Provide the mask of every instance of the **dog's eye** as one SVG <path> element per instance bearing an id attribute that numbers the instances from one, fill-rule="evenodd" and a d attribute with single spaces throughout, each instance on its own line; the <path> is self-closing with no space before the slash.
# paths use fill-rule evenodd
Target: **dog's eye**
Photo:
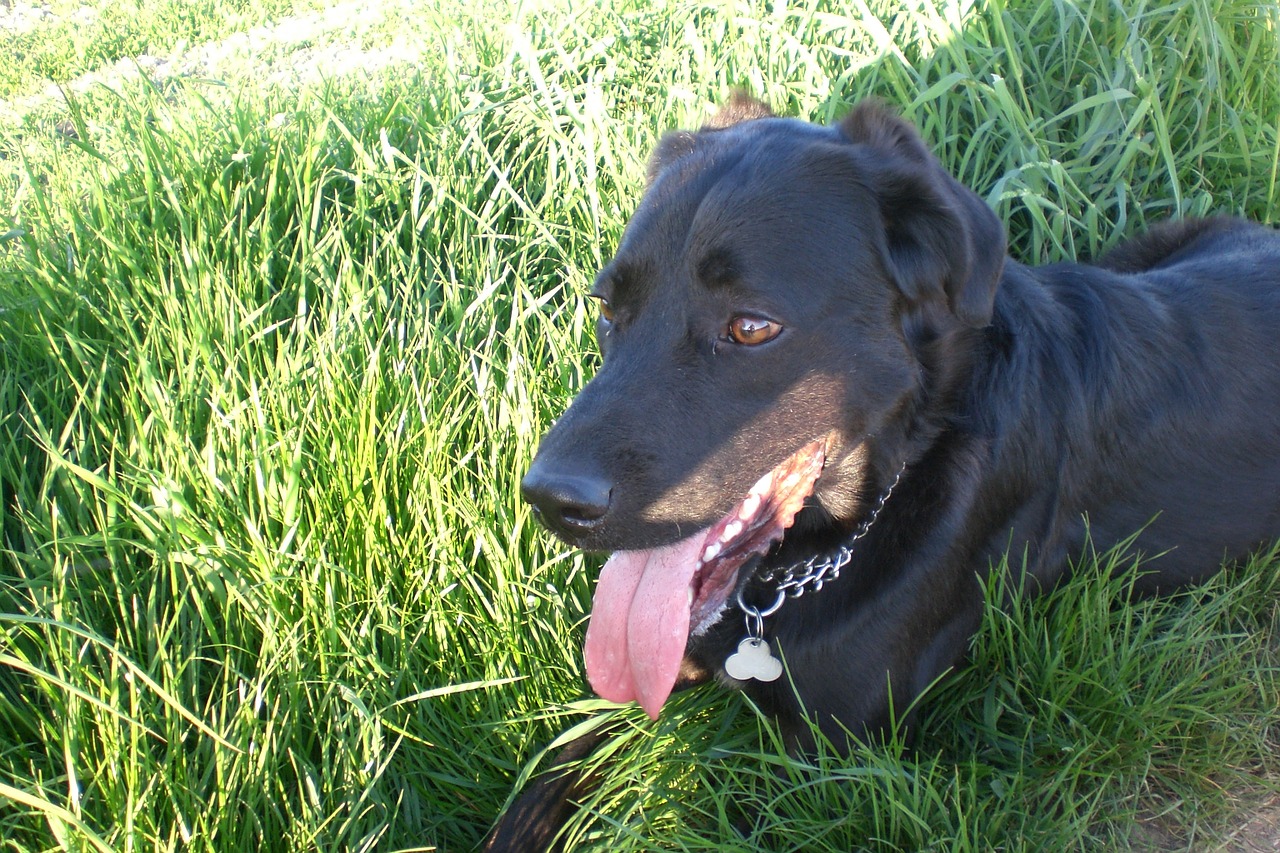
<path id="1" fill-rule="evenodd" d="M 614 312 L 608 301 L 601 297 L 595 296 L 600 316 L 605 323 L 610 324 L 614 323 Z"/>
<path id="2" fill-rule="evenodd" d="M 731 320 L 728 327 L 729 337 L 736 343 L 747 346 L 753 346 L 763 344 L 774 339 L 783 330 L 781 324 L 758 316 L 740 315 Z"/>

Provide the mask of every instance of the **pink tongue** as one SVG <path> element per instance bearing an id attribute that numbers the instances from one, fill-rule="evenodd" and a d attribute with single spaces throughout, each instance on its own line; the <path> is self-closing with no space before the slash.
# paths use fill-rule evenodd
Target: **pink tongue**
<path id="1" fill-rule="evenodd" d="M 584 655 L 589 682 L 600 697 L 617 702 L 637 701 L 654 720 L 674 686 L 688 638 L 690 618 L 689 588 L 706 534 L 706 530 L 672 545 L 652 550 L 615 552 L 603 567 L 593 602 L 593 610 L 586 636 Z"/>

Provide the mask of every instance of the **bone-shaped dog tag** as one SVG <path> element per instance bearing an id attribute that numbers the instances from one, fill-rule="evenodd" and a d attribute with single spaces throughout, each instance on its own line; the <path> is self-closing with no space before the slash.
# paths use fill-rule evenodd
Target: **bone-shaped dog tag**
<path id="1" fill-rule="evenodd" d="M 779 678 L 783 670 L 782 662 L 772 656 L 770 647 L 764 639 L 749 637 L 740 642 L 735 653 L 730 655 L 725 662 L 725 672 L 733 678 L 740 680 L 755 680 L 770 682 Z"/>

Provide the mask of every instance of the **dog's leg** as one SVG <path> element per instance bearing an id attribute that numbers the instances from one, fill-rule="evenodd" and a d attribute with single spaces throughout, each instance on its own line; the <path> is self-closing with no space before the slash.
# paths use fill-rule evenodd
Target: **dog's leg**
<path id="1" fill-rule="evenodd" d="M 561 850 L 557 837 L 582 799 L 590 795 L 600 783 L 600 774 L 587 771 L 581 763 L 597 746 L 609 737 L 613 730 L 611 726 L 603 726 L 574 739 L 556 756 L 548 770 L 538 776 L 500 817 L 491 830 L 482 848 L 485 853 L 549 853 Z"/>

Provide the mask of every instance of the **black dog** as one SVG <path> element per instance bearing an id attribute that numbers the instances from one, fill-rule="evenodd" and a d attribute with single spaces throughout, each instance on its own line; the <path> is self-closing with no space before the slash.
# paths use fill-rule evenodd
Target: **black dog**
<path id="1" fill-rule="evenodd" d="M 637 700 L 654 716 L 677 682 L 711 675 L 748 693 L 775 716 L 796 748 L 812 740 L 806 713 L 832 738 L 872 735 L 965 652 L 984 603 L 979 580 L 1008 553 L 1036 587 L 1050 587 L 1090 539 L 1101 549 L 1141 531 L 1136 547 L 1154 558 L 1142 591 L 1166 590 L 1204 577 L 1280 535 L 1280 235 L 1265 227 L 1226 218 L 1167 224 L 1096 262 L 1029 268 L 1006 258 L 1002 225 L 979 197 L 946 174 L 908 124 L 875 104 L 863 104 L 832 128 L 772 116 L 761 103 L 738 97 L 701 131 L 668 134 L 652 157 L 647 192 L 596 286 L 603 367 L 545 438 L 523 484 L 523 494 L 557 535 L 585 549 L 615 552 L 601 573 L 585 649 L 593 689 L 610 700 Z"/>

